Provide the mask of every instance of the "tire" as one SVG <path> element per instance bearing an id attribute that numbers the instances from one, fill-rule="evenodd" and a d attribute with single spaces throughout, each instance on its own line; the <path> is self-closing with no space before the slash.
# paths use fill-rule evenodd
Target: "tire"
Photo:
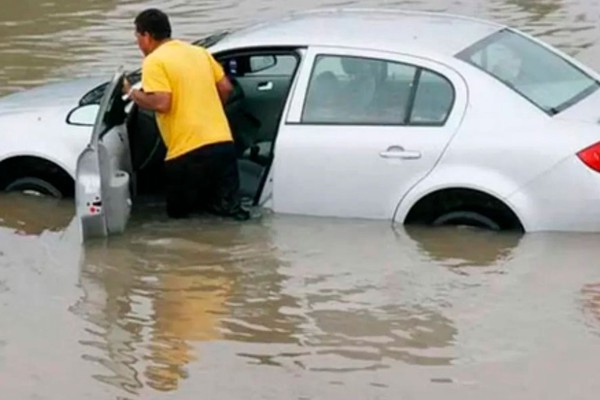
<path id="1" fill-rule="evenodd" d="M 26 194 L 30 194 L 38 196 L 42 196 L 60 199 L 66 196 L 56 185 L 46 179 L 30 176 L 25 177 L 20 177 L 10 182 L 5 186 L 4 190 L 8 192 L 20 192 Z"/>
<path id="2" fill-rule="evenodd" d="M 495 231 L 499 231 L 502 229 L 500 225 L 489 217 L 474 211 L 451 211 L 443 214 L 434 219 L 432 223 L 433 226 L 458 225 L 469 226 L 487 229 Z"/>

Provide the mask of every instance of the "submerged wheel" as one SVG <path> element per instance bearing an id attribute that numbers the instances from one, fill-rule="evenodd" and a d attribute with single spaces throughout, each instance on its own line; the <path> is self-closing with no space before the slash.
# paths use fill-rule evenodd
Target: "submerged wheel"
<path id="1" fill-rule="evenodd" d="M 460 226 L 469 226 L 497 231 L 501 231 L 501 226 L 491 218 L 477 212 L 469 211 L 452 211 L 438 216 L 432 223 L 433 226 L 443 226 L 447 225 Z"/>
<path id="2" fill-rule="evenodd" d="M 19 192 L 24 194 L 40 196 L 60 199 L 73 197 L 75 186 L 73 179 L 64 169 L 54 163 L 42 158 L 26 156 L 20 156 L 5 160 L 0 163 L 0 191 L 15 192 Z"/>
<path id="3" fill-rule="evenodd" d="M 30 176 L 17 178 L 5 186 L 4 190 L 8 192 L 20 192 L 24 194 L 39 196 L 46 196 L 60 199 L 66 196 L 56 185 L 49 181 L 41 178 Z"/>
<path id="4" fill-rule="evenodd" d="M 440 226 L 455 225 L 469 226 L 496 231 L 502 231 L 507 230 L 524 232 L 524 228 L 516 214 L 502 201 L 495 197 L 480 191 L 465 189 L 455 188 L 441 190 L 430 194 L 418 201 L 411 209 L 404 221 L 405 224 Z"/>

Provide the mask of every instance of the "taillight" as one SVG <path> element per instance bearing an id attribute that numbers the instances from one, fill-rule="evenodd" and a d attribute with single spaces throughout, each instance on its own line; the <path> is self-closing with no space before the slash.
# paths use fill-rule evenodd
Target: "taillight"
<path id="1" fill-rule="evenodd" d="M 577 153 L 577 156 L 590 168 L 596 171 L 596 172 L 600 172 L 600 143 L 598 143 Z"/>

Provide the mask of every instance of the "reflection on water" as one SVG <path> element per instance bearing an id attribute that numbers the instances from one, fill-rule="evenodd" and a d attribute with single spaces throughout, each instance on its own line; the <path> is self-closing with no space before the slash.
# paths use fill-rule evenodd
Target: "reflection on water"
<path id="1" fill-rule="evenodd" d="M 53 393 L 49 398 L 64 398 L 59 377 L 78 377 L 68 385 L 69 397 L 105 398 L 101 393 L 114 393 L 117 398 L 153 398 L 160 393 L 186 398 L 201 390 L 225 398 L 269 398 L 268 393 L 277 393 L 276 398 L 289 398 L 297 386 L 306 392 L 306 398 L 349 398 L 359 391 L 369 398 L 384 387 L 394 399 L 419 372 L 430 383 L 453 382 L 453 374 L 463 374 L 467 380 L 479 375 L 480 368 L 507 363 L 545 365 L 549 358 L 570 355 L 581 362 L 600 345 L 595 334 L 600 326 L 598 281 L 600 273 L 585 260 L 598 258 L 594 235 L 507 235 L 457 229 L 393 229 L 379 222 L 268 216 L 245 224 L 208 218 L 174 223 L 152 211 L 134 221 L 126 235 L 79 247 L 75 221 L 59 231 L 38 226 L 35 217 L 0 227 L 0 350 L 0 388 L 18 398 L 41 393 Z M 62 204 L 31 200 L 30 210 L 38 208 L 56 216 L 71 209 Z M 494 387 L 494 373 L 481 378 Z M 13 197 L 0 197 L 2 204 L 13 204 Z M 229 382 L 217 390 L 210 382 Z M 15 226 L 29 234 L 15 236 Z M 28 375 L 41 377 L 30 386 Z M 37 335 L 34 326 L 45 331 L 44 337 Z M 261 386 L 250 385 L 259 376 Z"/>
<path id="2" fill-rule="evenodd" d="M 584 311 L 590 318 L 590 323 L 592 327 L 593 331 L 600 335 L 600 282 L 594 282 L 596 283 L 587 284 L 583 287 L 582 292 L 582 299 Z"/>
<path id="3" fill-rule="evenodd" d="M 153 223 L 124 237 L 86 247 L 82 265 L 80 286 L 85 294 L 71 310 L 91 324 L 92 339 L 82 340 L 86 360 L 103 365 L 110 373 L 94 376 L 100 381 L 137 393 L 146 385 L 158 391 L 176 390 L 188 374 L 190 363 L 202 361 L 202 351 L 196 351 L 193 346 L 206 341 L 233 341 L 250 345 L 238 354 L 250 364 L 282 367 L 292 360 L 294 365 L 314 371 L 346 372 L 389 368 L 387 359 L 420 365 L 445 365 L 451 362 L 451 348 L 456 331 L 451 321 L 436 310 L 425 305 L 404 304 L 402 299 L 377 299 L 386 286 L 378 279 L 370 283 L 361 283 L 359 270 L 353 278 L 348 269 L 326 272 L 315 262 L 303 266 L 305 259 L 275 245 L 286 232 L 303 228 L 302 224 L 277 220 L 243 225 L 207 220 L 191 224 Z M 326 226 L 311 234 L 312 238 L 346 235 L 348 224 Z M 395 235 L 387 227 L 375 226 L 374 234 L 395 241 Z M 340 248 L 327 257 L 347 256 L 347 248 Z M 286 350 L 272 352 L 271 346 L 281 345 Z M 253 345 L 270 345 L 257 351 L 252 351 Z M 356 285 L 344 283 L 357 279 Z M 319 251 L 317 246 L 311 246 L 312 252 Z M 371 271 L 364 279 L 371 280 Z"/>
<path id="4" fill-rule="evenodd" d="M 278 313 L 283 306 L 294 307 L 293 299 L 281 295 L 279 288 L 281 277 L 277 272 L 278 261 L 270 248 L 266 230 L 259 226 L 228 225 L 224 223 L 215 226 L 209 221 L 209 226 L 205 228 L 201 222 L 159 226 L 154 226 L 141 233 L 134 231 L 131 235 L 113 240 L 108 244 L 87 246 L 81 273 L 81 285 L 85 295 L 72 310 L 98 327 L 98 341 L 81 342 L 106 354 L 87 358 L 92 361 L 100 362 L 110 370 L 113 375 L 96 377 L 104 382 L 121 386 L 130 391 L 140 389 L 146 384 L 156 390 L 167 391 L 178 389 L 180 379 L 186 379 L 186 366 L 202 355 L 194 354 L 191 343 L 225 339 L 266 343 L 289 342 L 294 331 L 294 320 Z"/>
<path id="5" fill-rule="evenodd" d="M 100 380 L 134 392 L 147 385 L 156 390 L 165 391 L 177 389 L 180 380 L 186 377 L 185 367 L 196 358 L 188 343 L 219 339 L 222 335 L 219 330 L 220 318 L 228 314 L 226 300 L 229 296 L 235 276 L 227 250 L 237 234 L 235 229 L 224 228 L 215 233 L 223 245 L 213 245 L 183 238 L 196 232 L 182 225 L 176 238 L 165 237 L 119 238 L 109 243 L 96 244 L 86 247 L 80 282 L 84 295 L 72 310 L 96 327 L 97 340 L 80 342 L 85 346 L 99 351 L 99 355 L 86 355 L 86 360 L 102 363 L 112 374 L 95 377 Z"/>
<path id="6" fill-rule="evenodd" d="M 72 202 L 41 198 L 31 196 L 11 195 L 0 195 L 0 226 L 12 229 L 15 234 L 20 235 L 39 235 L 48 230 L 57 232 L 65 229 L 69 224 L 73 216 L 74 208 Z"/>
<path id="7" fill-rule="evenodd" d="M 522 237 L 520 234 L 491 232 L 475 229 L 469 229 L 441 228 L 436 230 L 410 227 L 407 231 L 408 235 L 414 240 L 424 256 L 446 267 L 450 267 L 459 272 L 464 273 L 465 267 L 476 267 L 503 266 L 511 259 L 513 250 L 517 247 Z M 440 241 L 440 235 L 444 235 L 445 240 Z"/>

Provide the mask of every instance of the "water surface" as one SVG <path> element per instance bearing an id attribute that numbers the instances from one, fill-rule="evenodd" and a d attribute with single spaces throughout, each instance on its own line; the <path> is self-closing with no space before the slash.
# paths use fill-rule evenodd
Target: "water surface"
<path id="1" fill-rule="evenodd" d="M 465 229 L 392 229 L 388 223 L 265 215 L 246 224 L 207 218 L 183 222 L 169 222 L 158 208 L 137 215 L 126 235 L 80 247 L 71 203 L 2 195 L 0 199 L 0 391 L 6 399 L 185 399 L 201 397 L 227 399 L 469 399 L 596 399 L 600 390 L 600 258 L 599 235 L 547 234 L 497 234 Z M 349 5 L 403 7 L 411 9 L 445 11 L 489 18 L 529 31 L 598 68 L 598 0 L 360 1 L 219 1 L 63 0 L 59 1 L 5 0 L 0 18 L 0 93 L 5 94 L 48 82 L 88 75 L 109 74 L 120 64 L 135 68 L 142 59 L 134 43 L 132 19 L 144 7 L 159 5 L 172 15 L 176 36 L 194 40 L 214 31 L 317 6 Z"/>

